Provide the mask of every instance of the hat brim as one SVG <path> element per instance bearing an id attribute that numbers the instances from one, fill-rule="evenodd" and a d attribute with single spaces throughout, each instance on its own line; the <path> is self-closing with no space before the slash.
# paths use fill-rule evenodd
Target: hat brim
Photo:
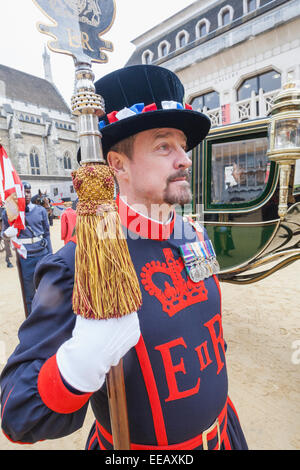
<path id="1" fill-rule="evenodd" d="M 122 140 L 136 134 L 150 129 L 161 128 L 172 128 L 180 130 L 184 133 L 187 139 L 187 150 L 189 151 L 199 144 L 207 135 L 211 126 L 211 120 L 204 114 L 193 110 L 177 109 L 163 109 L 161 110 L 151 111 L 126 118 L 108 125 L 101 130 L 103 151 L 105 156 L 111 147 Z"/>

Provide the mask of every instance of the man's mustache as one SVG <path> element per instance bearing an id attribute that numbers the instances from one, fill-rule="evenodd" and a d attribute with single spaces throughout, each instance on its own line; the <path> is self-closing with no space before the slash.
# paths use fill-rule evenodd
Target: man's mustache
<path id="1" fill-rule="evenodd" d="M 179 178 L 185 178 L 190 184 L 191 180 L 191 170 L 187 169 L 188 170 L 180 170 L 174 174 L 169 176 L 167 179 L 167 184 L 172 182 L 178 179 Z"/>

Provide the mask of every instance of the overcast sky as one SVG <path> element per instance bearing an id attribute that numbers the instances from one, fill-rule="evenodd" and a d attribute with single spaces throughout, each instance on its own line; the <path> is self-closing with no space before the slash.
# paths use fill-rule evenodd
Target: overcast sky
<path id="1" fill-rule="evenodd" d="M 42 55 L 44 46 L 51 38 L 39 32 L 36 25 L 39 21 L 50 25 L 49 21 L 31 0 L 7 0 L 1 9 L 0 22 L 0 63 L 4 65 L 44 78 Z M 97 79 L 113 70 L 123 66 L 134 50 L 134 46 L 129 42 L 141 34 L 192 3 L 196 0 L 116 0 L 117 9 L 115 22 L 111 29 L 102 38 L 112 41 L 114 46 L 114 52 L 108 53 L 109 59 L 109 64 L 99 64 L 93 63 L 93 70 Z M 53 78 L 55 83 L 69 106 L 74 84 L 74 66 L 72 57 L 66 55 L 50 52 Z"/>

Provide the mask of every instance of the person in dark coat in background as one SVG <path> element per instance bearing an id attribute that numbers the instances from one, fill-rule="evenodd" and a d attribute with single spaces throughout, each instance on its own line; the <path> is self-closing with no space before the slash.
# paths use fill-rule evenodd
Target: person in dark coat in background
<path id="1" fill-rule="evenodd" d="M 34 273 L 37 265 L 42 258 L 48 254 L 52 254 L 52 246 L 50 236 L 50 230 L 47 211 L 42 206 L 31 203 L 31 185 L 27 182 L 23 182 L 25 197 L 26 208 L 25 211 L 25 229 L 21 230 L 18 236 L 19 241 L 25 246 L 27 253 L 27 259 L 20 257 L 21 271 L 24 285 L 25 297 L 28 316 L 31 312 L 32 302 L 35 293 L 34 278 Z M 3 233 L 6 237 L 5 231 L 10 227 L 6 212 L 3 212 Z"/>

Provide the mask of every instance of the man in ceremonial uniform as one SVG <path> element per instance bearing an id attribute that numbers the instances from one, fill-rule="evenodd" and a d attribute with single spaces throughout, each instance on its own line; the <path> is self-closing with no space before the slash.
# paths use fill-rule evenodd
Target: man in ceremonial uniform
<path id="1" fill-rule="evenodd" d="M 72 238 L 76 223 L 76 211 L 72 208 L 73 202 L 70 200 L 66 201 L 65 200 L 64 203 L 65 210 L 63 212 L 61 218 L 61 241 L 62 239 L 65 245 L 70 241 L 71 237 Z"/>
<path id="2" fill-rule="evenodd" d="M 100 122 L 103 150 L 109 164 L 114 169 L 119 189 L 116 201 L 131 257 L 139 280 L 142 294 L 141 310 L 119 318 L 104 320 L 88 319 L 73 315 L 72 302 L 76 237 L 54 255 L 46 257 L 40 264 L 36 273 L 37 294 L 34 299 L 32 312 L 19 331 L 20 344 L 10 358 L 1 376 L 2 424 L 4 433 L 14 442 L 36 442 L 40 440 L 60 438 L 82 427 L 89 401 L 95 415 L 95 422 L 88 438 L 87 449 L 113 449 L 113 444 L 105 380 L 106 373 L 123 358 L 131 444 L 132 450 L 248 449 L 234 406 L 229 398 L 222 322 L 221 291 L 217 276 L 218 267 L 213 247 L 203 227 L 176 215 L 175 206 L 191 202 L 190 175 L 191 161 L 187 153 L 204 139 L 210 128 L 209 118 L 184 104 L 184 88 L 175 74 L 161 67 L 144 65 L 125 68 L 102 78 L 96 84 L 96 92 L 105 99 L 107 115 Z"/>
<path id="3" fill-rule="evenodd" d="M 31 185 L 27 182 L 22 182 L 24 190 L 26 207 L 25 212 L 25 229 L 21 230 L 18 236 L 19 242 L 25 246 L 27 255 L 26 258 L 20 257 L 21 270 L 24 286 L 24 292 L 28 316 L 31 312 L 32 302 L 35 293 L 34 278 L 35 269 L 39 261 L 48 254 L 52 254 L 52 247 L 50 237 L 50 231 L 48 217 L 46 210 L 41 206 L 33 204 L 31 201 Z M 3 213 L 3 234 L 9 236 L 9 224 L 6 212 Z"/>

